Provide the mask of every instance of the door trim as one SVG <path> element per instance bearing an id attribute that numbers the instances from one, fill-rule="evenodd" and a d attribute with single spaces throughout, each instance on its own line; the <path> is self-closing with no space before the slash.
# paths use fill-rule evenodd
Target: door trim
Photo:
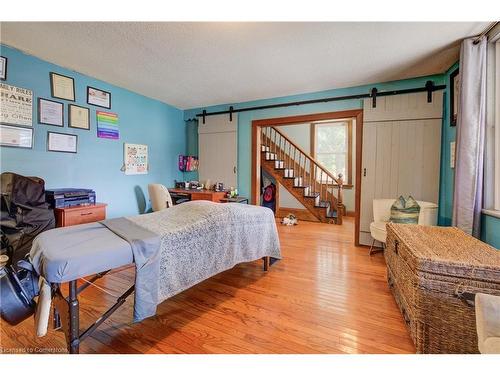
<path id="1" fill-rule="evenodd" d="M 355 226 L 354 231 L 355 245 L 359 247 L 360 211 L 361 183 L 362 149 L 363 119 L 363 109 L 350 110 L 302 115 L 254 120 L 252 122 L 252 145 L 251 156 L 252 160 L 251 165 L 251 203 L 255 205 L 260 199 L 260 173 L 256 172 L 260 169 L 260 151 L 261 147 L 260 140 L 260 133 L 262 127 L 290 125 L 331 119 L 356 118 L 356 175 L 355 186 L 356 190 L 355 195 Z"/>

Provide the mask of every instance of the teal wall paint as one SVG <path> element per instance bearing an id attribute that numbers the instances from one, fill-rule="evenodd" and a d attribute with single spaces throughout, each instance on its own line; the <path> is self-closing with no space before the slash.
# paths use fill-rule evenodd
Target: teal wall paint
<path id="1" fill-rule="evenodd" d="M 500 250 L 500 218 L 495 217 L 488 215 L 482 214 L 481 231 L 481 240 L 488 243 L 493 246 Z"/>
<path id="2" fill-rule="evenodd" d="M 350 100 L 345 101 L 311 104 L 298 106 L 252 111 L 238 113 L 238 188 L 241 194 L 245 196 L 250 196 L 251 188 L 251 124 L 253 120 L 259 119 L 300 115 L 314 113 L 337 111 L 362 108 L 362 100 Z M 310 93 L 241 103 L 234 103 L 201 108 L 190 109 L 185 111 L 184 116 L 186 120 L 195 118 L 195 115 L 205 109 L 209 112 L 221 110 L 227 110 L 231 104 L 236 108 L 240 107 L 264 105 L 281 103 L 293 101 L 316 99 L 331 96 L 338 96 L 368 93 L 371 88 L 375 86 L 380 90 L 393 90 L 417 87 L 423 87 L 427 80 L 432 80 L 437 85 L 445 84 L 445 79 L 444 75 L 435 75 L 398 81 L 382 83 Z"/>
<path id="3" fill-rule="evenodd" d="M 47 187 L 83 187 L 95 189 L 99 201 L 108 203 L 108 217 L 140 214 L 149 208 L 147 184 L 154 182 L 172 185 L 174 179 L 182 180 L 183 176 L 177 167 L 177 156 L 184 153 L 186 149 L 186 138 L 183 111 L 163 103 L 44 61 L 4 45 L 0 45 L 1 55 L 8 58 L 8 75 L 5 83 L 34 90 L 33 123 L 35 141 L 33 150 L 0 147 L 0 170 L 14 172 L 25 175 L 35 175 L 45 179 Z M 68 101 L 53 99 L 64 103 L 64 128 L 37 124 L 37 101 L 38 97 L 51 99 L 49 75 L 51 71 L 70 76 L 75 80 L 76 104 L 90 108 L 91 127 L 90 131 L 67 128 Z M 120 140 L 111 140 L 96 138 L 96 107 L 86 104 L 86 85 L 94 86 L 112 93 L 112 107 L 110 111 L 119 115 Z M 127 176 L 119 170 L 123 164 L 123 142 L 147 144 L 149 146 L 150 170 L 147 175 Z M 47 131 L 70 133 L 78 135 L 78 154 L 69 154 L 46 151 L 46 143 Z"/>
<path id="4" fill-rule="evenodd" d="M 447 85 L 444 98 L 445 104 L 444 106 L 443 119 L 441 156 L 440 189 L 440 200 L 438 218 L 438 224 L 444 226 L 450 226 L 452 218 L 453 191 L 454 187 L 454 169 L 450 167 L 450 142 L 456 141 L 456 127 L 450 127 L 450 94 L 449 89 L 450 75 L 459 66 L 458 61 L 444 73 L 445 81 Z"/>
<path id="5" fill-rule="evenodd" d="M 194 156 L 198 156 L 198 132 L 197 121 L 190 120 L 185 122 L 186 130 L 186 155 Z M 197 170 L 192 172 L 184 172 L 184 180 L 187 181 L 198 180 L 198 174 Z"/>

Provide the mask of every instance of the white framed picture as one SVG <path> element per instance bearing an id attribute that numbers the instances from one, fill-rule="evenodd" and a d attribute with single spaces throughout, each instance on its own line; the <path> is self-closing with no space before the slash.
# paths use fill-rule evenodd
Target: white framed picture
<path id="1" fill-rule="evenodd" d="M 31 127 L 32 125 L 33 94 L 32 90 L 27 89 L 6 84 L 7 83 L 0 83 L 0 122 L 4 124 L 18 126 L 16 125 Z"/>
<path id="2" fill-rule="evenodd" d="M 13 126 L 5 125 L 0 125 L 0 146 L 10 147 L 25 148 L 29 149 L 33 148 L 33 129 L 29 128 Z"/>

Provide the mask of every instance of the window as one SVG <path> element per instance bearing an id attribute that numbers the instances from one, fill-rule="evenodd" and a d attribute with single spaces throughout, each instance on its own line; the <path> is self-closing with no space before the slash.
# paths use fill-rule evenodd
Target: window
<path id="1" fill-rule="evenodd" d="M 335 176 L 342 172 L 345 185 L 352 185 L 352 119 L 347 120 L 316 123 L 312 124 L 311 150 L 314 158 L 330 172 Z"/>
<path id="2" fill-rule="evenodd" d="M 489 44 L 488 49 L 487 78 L 487 99 L 485 145 L 486 149 L 485 155 L 484 182 L 483 186 L 484 190 L 484 212 L 490 215 L 500 217 L 500 32 L 494 36 Z"/>
<path id="3" fill-rule="evenodd" d="M 494 132 L 495 136 L 495 143 L 494 147 L 495 151 L 494 162 L 495 166 L 494 179 L 494 206 L 495 210 L 500 210 L 500 39 L 495 44 L 495 51 L 496 49 L 495 58 L 496 62 L 495 71 L 495 92 L 494 96 L 495 108 L 493 109 L 494 113 L 495 123 L 495 128 Z"/>

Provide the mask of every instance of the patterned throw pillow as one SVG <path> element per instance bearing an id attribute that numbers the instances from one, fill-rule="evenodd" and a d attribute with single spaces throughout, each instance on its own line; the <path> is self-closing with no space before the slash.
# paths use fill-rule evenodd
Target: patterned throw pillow
<path id="1" fill-rule="evenodd" d="M 420 207 L 415 199 L 411 195 L 406 199 L 401 195 L 393 204 L 391 207 L 391 212 L 390 221 L 395 223 L 412 224 L 418 224 L 418 220 L 420 211 Z"/>

